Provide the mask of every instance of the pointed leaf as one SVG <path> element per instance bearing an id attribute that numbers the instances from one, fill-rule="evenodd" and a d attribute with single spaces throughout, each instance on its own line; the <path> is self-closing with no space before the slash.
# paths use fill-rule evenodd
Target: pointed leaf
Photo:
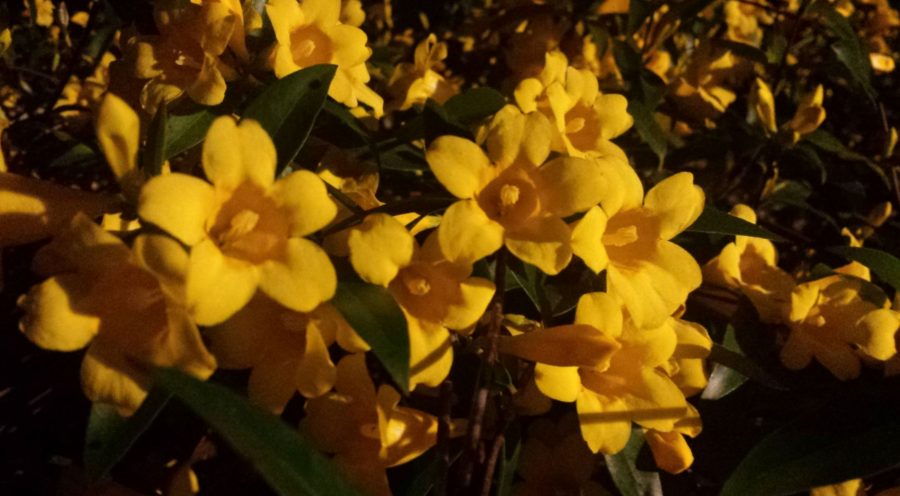
<path id="1" fill-rule="evenodd" d="M 769 231 L 735 216 L 723 212 L 707 204 L 699 218 L 686 230 L 696 232 L 732 235 L 739 235 L 762 238 L 778 241 L 783 241 L 783 238 Z"/>

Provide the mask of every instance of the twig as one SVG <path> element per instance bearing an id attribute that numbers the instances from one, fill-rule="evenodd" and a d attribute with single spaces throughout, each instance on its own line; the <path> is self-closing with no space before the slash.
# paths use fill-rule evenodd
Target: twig
<path id="1" fill-rule="evenodd" d="M 503 433 L 500 433 L 495 439 L 486 465 L 485 474 L 481 492 L 481 496 L 490 496 L 490 491 L 493 484 L 493 475 L 496 469 L 496 464 L 505 441 L 505 437 Z"/>
<path id="2" fill-rule="evenodd" d="M 453 389 L 452 381 L 446 380 L 440 386 L 439 398 L 440 404 L 440 414 L 438 418 L 437 447 L 437 457 L 439 464 L 437 472 L 437 479 L 434 486 L 434 492 L 435 496 L 446 496 L 447 492 L 447 486 L 450 463 L 450 429 Z"/>
<path id="3" fill-rule="evenodd" d="M 497 360 L 498 354 L 498 339 L 502 325 L 507 252 L 503 247 L 497 254 L 495 269 L 495 281 L 496 291 L 491 308 L 487 325 L 486 336 L 487 346 L 482 358 L 479 374 L 479 384 L 474 397 L 472 411 L 469 421 L 467 446 L 468 454 L 464 461 L 461 481 L 463 487 L 470 487 L 475 463 L 478 455 L 482 434 L 484 417 L 492 383 L 493 368 Z"/>

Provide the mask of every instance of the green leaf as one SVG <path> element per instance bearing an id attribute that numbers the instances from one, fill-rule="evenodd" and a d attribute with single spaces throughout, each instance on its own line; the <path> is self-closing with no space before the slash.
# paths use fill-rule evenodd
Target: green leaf
<path id="1" fill-rule="evenodd" d="M 161 105 L 152 119 L 147 135 L 147 139 L 141 157 L 141 167 L 148 175 L 153 176 L 160 174 L 163 164 L 166 159 L 166 151 L 167 141 L 166 136 L 167 130 L 168 110 L 166 105 Z"/>
<path id="2" fill-rule="evenodd" d="M 475 123 L 494 114 L 506 105 L 506 100 L 502 94 L 492 88 L 486 87 L 472 89 L 452 97 L 444 103 L 444 108 L 449 116 L 450 116 L 460 123 L 470 125 Z"/>
<path id="3" fill-rule="evenodd" d="M 409 379 L 410 346 L 406 321 L 402 312 L 388 291 L 380 286 L 358 282 L 339 282 L 336 293 L 331 302 L 359 335 L 371 347 L 372 351 L 391 376 L 396 384 L 404 393 L 408 393 Z"/>
<path id="4" fill-rule="evenodd" d="M 836 247 L 829 250 L 846 258 L 860 263 L 869 268 L 882 279 L 896 290 L 900 291 L 900 259 L 888 253 L 876 249 L 861 247 Z"/>
<path id="5" fill-rule="evenodd" d="M 722 49 L 726 49 L 738 56 L 746 59 L 750 61 L 759 63 L 765 66 L 769 61 L 765 52 L 754 46 L 743 43 L 730 40 L 718 39 L 713 41 L 714 45 Z"/>
<path id="6" fill-rule="evenodd" d="M 155 382 L 159 387 L 175 396 L 220 434 L 235 451 L 246 458 L 277 493 L 284 496 L 303 495 L 349 495 L 358 493 L 346 483 L 346 477 L 324 456 L 315 450 L 307 439 L 276 417 L 251 404 L 247 400 L 223 386 L 200 381 L 173 368 L 162 368 L 155 372 Z"/>
<path id="7" fill-rule="evenodd" d="M 217 113 L 207 107 L 192 106 L 189 112 L 174 110 L 169 114 L 166 123 L 165 159 L 169 159 L 193 147 L 202 142 L 213 120 L 217 117 Z"/>
<path id="8" fill-rule="evenodd" d="M 97 164 L 100 159 L 95 150 L 89 146 L 83 143 L 76 143 L 76 144 L 55 158 L 52 159 L 47 166 L 50 169 L 75 169 Z"/>
<path id="9" fill-rule="evenodd" d="M 96 481 L 104 477 L 128 451 L 134 443 L 149 427 L 168 402 L 170 395 L 155 388 L 150 391 L 138 410 L 131 417 L 121 417 L 114 406 L 97 403 L 93 404 L 88 422 L 83 457 L 85 472 L 89 480 Z"/>
<path id="10" fill-rule="evenodd" d="M 840 158 L 845 160 L 862 162 L 879 177 L 887 189 L 891 189 L 891 182 L 884 170 L 869 158 L 852 150 L 844 145 L 838 138 L 825 130 L 820 128 L 813 132 L 804 136 L 804 140 L 809 142 L 823 150 L 833 154 Z"/>
<path id="11" fill-rule="evenodd" d="M 704 389 L 700 399 L 707 400 L 717 400 L 722 398 L 735 391 L 748 380 L 747 376 L 721 363 L 715 363 L 709 377 L 708 384 Z M 722 346 L 726 349 L 733 352 L 740 352 L 740 346 L 736 338 L 734 326 L 728 325 L 723 339 Z"/>
<path id="12" fill-rule="evenodd" d="M 864 48 L 849 20 L 836 11 L 833 5 L 823 0 L 814 4 L 810 11 L 819 15 L 818 20 L 837 37 L 837 41 L 833 44 L 832 48 L 838 59 L 848 71 L 852 79 L 858 88 L 863 91 L 873 106 L 877 103 L 877 94 L 871 84 L 872 69 L 870 63 L 868 53 Z"/>
<path id="13" fill-rule="evenodd" d="M 516 472 L 520 462 L 521 455 L 523 444 L 519 438 L 514 443 L 514 448 L 510 449 L 510 442 L 505 442 L 502 447 L 496 481 L 497 488 L 496 492 L 497 496 L 509 496 L 513 494 L 512 490 Z"/>
<path id="14" fill-rule="evenodd" d="M 769 231 L 749 222 L 721 211 L 711 206 L 707 205 L 699 217 L 687 230 L 695 232 L 732 235 L 739 235 L 762 238 L 778 241 L 783 241 L 783 238 Z"/>
<path id="15" fill-rule="evenodd" d="M 614 455 L 605 455 L 606 464 L 615 485 L 623 496 L 662 496 L 662 488 L 658 472 L 640 470 L 637 465 L 638 456 L 645 441 L 644 435 L 641 429 L 634 428 L 628 442 L 623 450 Z"/>
<path id="16" fill-rule="evenodd" d="M 330 85 L 336 70 L 335 65 L 317 65 L 293 73 L 271 84 L 247 106 L 241 118 L 257 120 L 272 138 L 278 154 L 277 171 L 281 171 L 296 155 L 306 141 L 318 115 L 326 101 Z"/>
<path id="17" fill-rule="evenodd" d="M 630 100 L 628 104 L 628 111 L 634 119 L 634 125 L 639 134 L 659 159 L 661 164 L 664 159 L 668 146 L 665 132 L 656 120 L 653 111 L 643 103 L 636 100 Z"/>
<path id="18" fill-rule="evenodd" d="M 767 436 L 751 450 L 730 476 L 721 492 L 722 496 L 774 496 L 804 492 L 813 487 L 833 484 L 856 478 L 866 477 L 900 465 L 900 450 L 895 449 L 900 443 L 900 407 L 896 399 L 896 382 L 892 388 L 885 387 L 883 391 L 860 394 L 858 390 L 838 396 L 828 403 L 817 405 L 813 410 Z"/>
<path id="19" fill-rule="evenodd" d="M 717 344 L 713 344 L 708 360 L 715 363 L 720 364 L 731 369 L 752 380 L 773 389 L 786 390 L 786 386 L 760 366 L 750 359 L 741 354 Z"/>

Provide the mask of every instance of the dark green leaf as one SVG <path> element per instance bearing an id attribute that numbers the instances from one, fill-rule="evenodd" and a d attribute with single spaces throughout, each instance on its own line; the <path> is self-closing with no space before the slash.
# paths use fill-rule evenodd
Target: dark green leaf
<path id="1" fill-rule="evenodd" d="M 339 282 L 336 294 L 331 301 L 362 339 L 368 343 L 373 352 L 391 376 L 397 385 L 404 393 L 408 392 L 409 378 L 410 346 L 406 321 L 402 312 L 388 291 L 380 286 L 358 282 Z"/>
<path id="2" fill-rule="evenodd" d="M 765 53 L 757 47 L 743 43 L 730 40 L 720 39 L 718 40 L 714 40 L 714 44 L 718 47 L 729 50 L 736 55 L 751 61 L 766 65 L 769 61 Z"/>
<path id="3" fill-rule="evenodd" d="M 882 279 L 896 290 L 900 291 L 900 259 L 886 252 L 870 248 L 860 247 L 836 247 L 829 250 L 850 260 L 856 261 L 864 265 L 869 268 Z"/>
<path id="4" fill-rule="evenodd" d="M 865 50 L 849 20 L 836 11 L 835 6 L 824 0 L 814 4 L 810 11 L 818 15 L 818 19 L 830 32 L 836 36 L 838 40 L 831 46 L 838 59 L 848 71 L 855 84 L 867 97 L 874 107 L 877 100 L 877 95 L 871 84 L 871 77 L 872 71 L 867 50 Z"/>
<path id="5" fill-rule="evenodd" d="M 329 88 L 336 69 L 335 65 L 317 65 L 293 73 L 271 84 L 245 109 L 242 118 L 257 120 L 272 138 L 278 154 L 277 171 L 281 171 L 296 155 L 307 139 L 318 115 L 326 101 Z"/>
<path id="6" fill-rule="evenodd" d="M 662 162 L 667 152 L 667 138 L 665 132 L 656 120 L 653 111 L 643 103 L 632 99 L 628 104 L 628 111 L 634 119 L 634 125 L 641 137 Z"/>
<path id="7" fill-rule="evenodd" d="M 817 407 L 786 426 L 768 435 L 751 450 L 726 481 L 721 495 L 726 496 L 774 496 L 804 492 L 813 487 L 833 484 L 852 479 L 869 476 L 900 465 L 900 451 L 896 448 L 900 443 L 900 407 L 896 399 L 896 389 L 886 389 L 875 394 L 845 394 Z"/>
<path id="8" fill-rule="evenodd" d="M 712 362 L 723 365 L 758 383 L 773 389 L 778 389 L 783 390 L 787 387 L 781 383 L 780 380 L 770 374 L 752 360 L 739 353 L 736 352 L 714 343 L 708 359 Z"/>
<path id="9" fill-rule="evenodd" d="M 704 388 L 701 398 L 707 400 L 715 400 L 720 399 L 735 391 L 748 380 L 747 376 L 739 372 L 734 369 L 720 363 L 715 363 L 709 378 L 706 388 Z M 722 346 L 726 349 L 733 352 L 740 352 L 740 346 L 736 339 L 734 327 L 729 324 L 722 341 Z"/>
<path id="10" fill-rule="evenodd" d="M 82 143 L 77 143 L 59 156 L 51 160 L 47 167 L 51 169 L 72 169 L 89 166 L 98 163 L 100 159 L 94 149 Z"/>
<path id="11" fill-rule="evenodd" d="M 165 159 L 171 158 L 189 149 L 203 141 L 209 127 L 218 114 L 207 107 L 203 107 L 190 113 L 178 113 L 174 111 L 167 116 L 166 129 Z"/>
<path id="12" fill-rule="evenodd" d="M 160 105 L 150 124 L 150 128 L 147 133 L 147 140 L 144 146 L 141 158 L 141 168 L 150 176 L 158 175 L 167 156 L 166 148 L 167 144 L 167 130 L 168 110 L 166 105 Z"/>
<path id="13" fill-rule="evenodd" d="M 464 138 L 471 139 L 472 135 L 468 128 L 454 117 L 443 107 L 433 100 L 429 99 L 426 103 L 422 114 L 424 125 L 425 140 L 429 143 L 440 136 L 449 135 L 459 136 Z"/>
<path id="14" fill-rule="evenodd" d="M 640 470 L 637 465 L 638 456 L 646 440 L 641 429 L 632 429 L 631 437 L 623 450 L 614 455 L 605 455 L 606 464 L 615 485 L 623 496 L 663 496 L 659 473 Z"/>
<path id="15" fill-rule="evenodd" d="M 506 100 L 502 94 L 492 88 L 484 87 L 469 90 L 463 93 L 454 96 L 445 102 L 444 107 L 448 115 L 452 117 L 458 122 L 466 125 L 470 125 L 494 114 L 506 105 Z"/>
<path id="16" fill-rule="evenodd" d="M 769 231 L 735 216 L 723 212 L 711 206 L 707 205 L 697 220 L 691 226 L 687 228 L 688 231 L 731 235 L 739 235 L 763 238 L 782 242 L 783 238 Z"/>
<path id="17" fill-rule="evenodd" d="M 89 480 L 96 481 L 104 477 L 127 452 L 138 438 L 145 432 L 165 406 L 170 396 L 158 389 L 152 389 L 140 407 L 131 417 L 121 417 L 114 406 L 96 403 L 92 406 L 87 429 L 83 457 L 85 472 Z"/>
<path id="18" fill-rule="evenodd" d="M 648 16 L 654 12 L 654 6 L 649 0 L 633 0 L 629 2 L 629 7 L 627 25 L 627 32 L 629 35 L 635 32 L 643 23 Z"/>
<path id="19" fill-rule="evenodd" d="M 804 139 L 823 150 L 833 154 L 842 159 L 861 162 L 867 165 L 869 169 L 877 175 L 887 189 L 891 189 L 891 183 L 886 173 L 877 164 L 867 157 L 854 151 L 847 147 L 833 135 L 825 130 L 821 128 L 803 137 Z"/>
<path id="20" fill-rule="evenodd" d="M 295 430 L 284 423 L 278 418 L 260 409 L 224 386 L 200 381 L 173 368 L 164 368 L 156 370 L 155 377 L 158 386 L 179 399 L 221 435 L 236 452 L 247 458 L 260 474 L 278 494 L 285 496 L 304 495 L 351 495 L 357 493 L 346 483 L 346 477 L 326 458 L 315 450 L 310 443 Z"/>
<path id="21" fill-rule="evenodd" d="M 513 443 L 506 441 L 503 445 L 500 457 L 497 478 L 497 488 L 496 492 L 497 496 L 511 496 L 516 472 L 520 462 L 521 453 L 523 444 L 520 439 Z M 514 444 L 514 448 L 510 448 L 510 444 Z"/>

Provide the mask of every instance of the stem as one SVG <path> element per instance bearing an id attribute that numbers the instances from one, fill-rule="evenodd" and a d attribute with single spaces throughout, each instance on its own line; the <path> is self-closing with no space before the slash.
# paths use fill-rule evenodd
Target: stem
<path id="1" fill-rule="evenodd" d="M 440 386 L 439 398 L 440 402 L 440 415 L 438 419 L 437 446 L 437 457 L 439 464 L 434 489 L 435 496 L 446 496 L 447 492 L 447 485 L 450 463 L 450 429 L 453 391 L 453 386 L 451 381 L 445 380 Z"/>
<path id="2" fill-rule="evenodd" d="M 487 347 L 482 356 L 482 361 L 479 368 L 479 384 L 474 397 L 472 411 L 469 422 L 467 446 L 468 454 L 464 461 L 461 481 L 463 487 L 470 487 L 474 467 L 482 441 L 483 423 L 488 399 L 493 381 L 493 369 L 498 357 L 498 339 L 502 325 L 507 251 L 503 247 L 497 254 L 495 269 L 495 282 L 496 290 L 493 302 L 490 309 L 486 332 Z"/>
<path id="3" fill-rule="evenodd" d="M 481 492 L 481 496 L 490 496 L 490 492 L 492 485 L 494 473 L 496 468 L 496 464 L 505 441 L 505 435 L 502 433 L 495 438 L 490 455 L 487 462 L 484 479 Z"/>

